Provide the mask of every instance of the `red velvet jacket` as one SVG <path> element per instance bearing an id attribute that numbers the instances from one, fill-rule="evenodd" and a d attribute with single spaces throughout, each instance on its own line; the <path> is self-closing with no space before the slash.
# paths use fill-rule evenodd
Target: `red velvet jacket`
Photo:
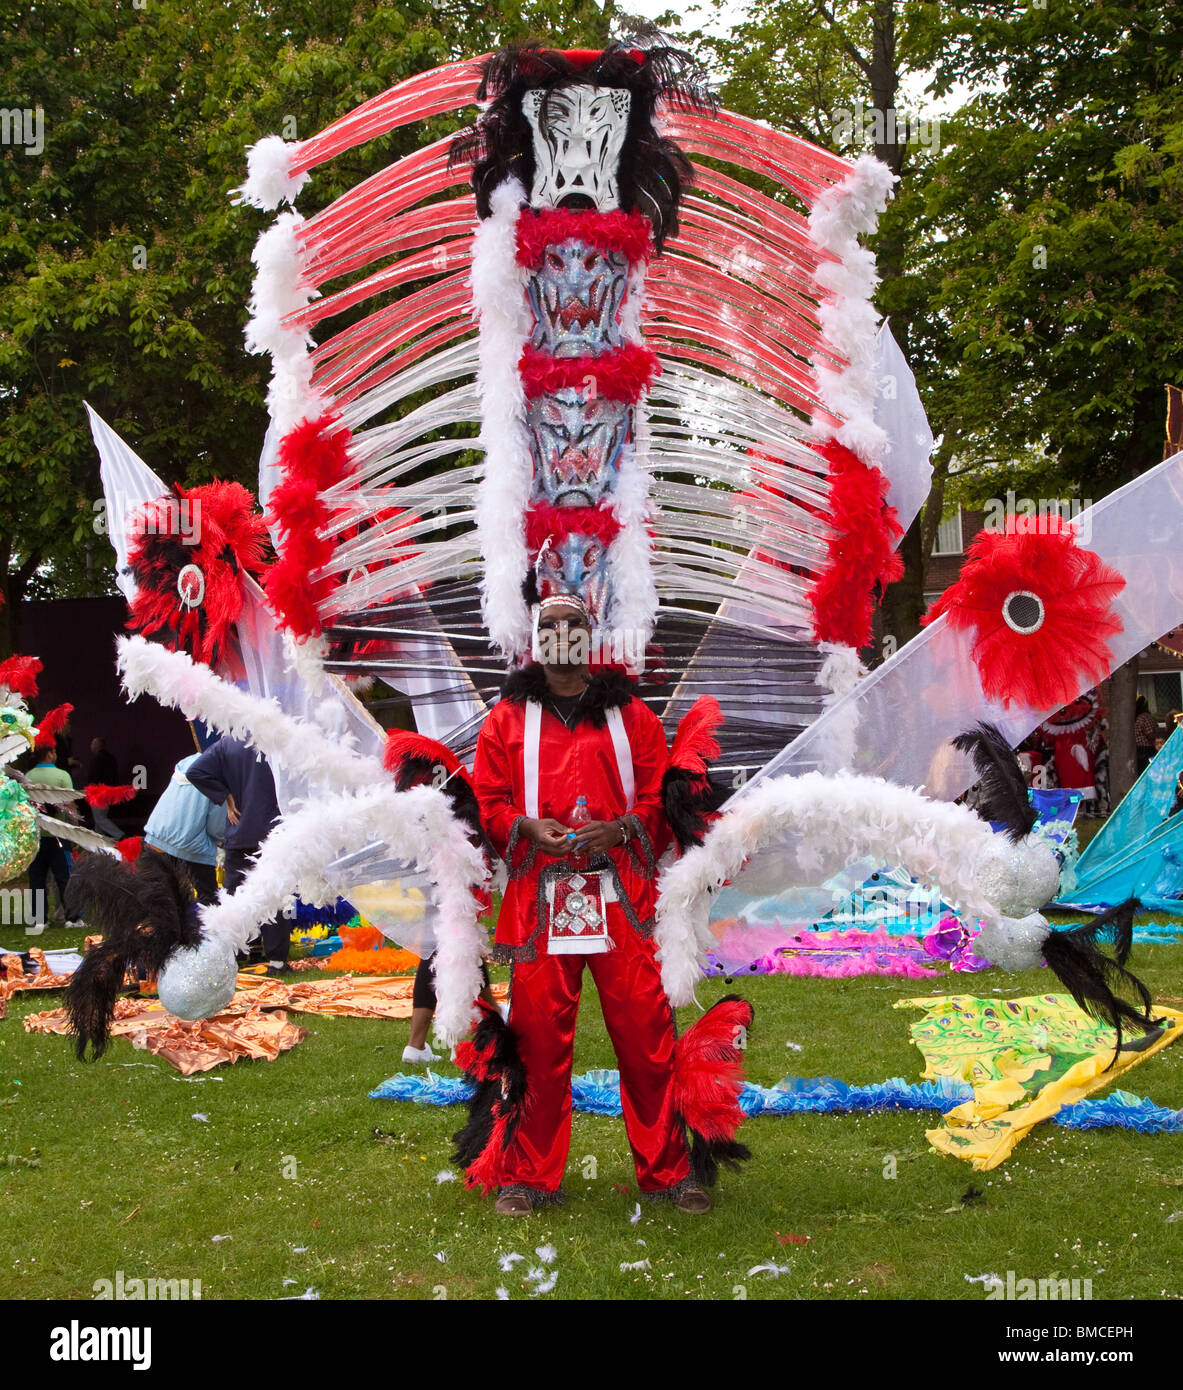
<path id="1" fill-rule="evenodd" d="M 539 743 L 539 818 L 552 818 L 566 825 L 577 798 L 584 795 L 592 820 L 613 820 L 626 814 L 625 794 L 604 710 L 619 706 L 632 757 L 635 790 L 630 816 L 631 839 L 590 866 L 614 872 L 619 902 L 606 907 L 610 936 L 629 929 L 649 937 L 653 928 L 656 864 L 671 838 L 662 807 L 662 778 L 667 766 L 667 745 L 660 719 L 630 692 L 632 683 L 613 671 L 594 676 L 570 729 L 543 703 Z M 541 668 L 531 667 L 507 683 L 506 693 L 487 718 L 478 740 L 473 775 L 483 828 L 494 849 L 506 860 L 509 878 L 496 928 L 494 958 L 504 961 L 531 960 L 545 948 L 544 875 L 570 871 L 569 866 L 520 837 L 519 826 L 525 815 L 524 729 L 527 697 L 544 689 Z"/>

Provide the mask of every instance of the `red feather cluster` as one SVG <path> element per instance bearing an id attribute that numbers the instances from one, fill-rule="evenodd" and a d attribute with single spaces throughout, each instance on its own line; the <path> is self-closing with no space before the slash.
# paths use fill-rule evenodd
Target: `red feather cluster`
<path id="1" fill-rule="evenodd" d="M 42 668 L 42 662 L 38 657 L 14 655 L 0 663 L 0 685 L 26 699 L 34 697 L 37 693 L 37 677 Z"/>
<path id="2" fill-rule="evenodd" d="M 814 448 L 829 464 L 829 505 L 826 516 L 835 533 L 827 542 L 827 566 L 809 590 L 815 641 L 860 648 L 870 639 L 874 589 L 882 589 L 902 576 L 903 565 L 895 547 L 903 532 L 895 508 L 885 504 L 887 485 L 884 475 L 833 439 Z"/>
<path id="3" fill-rule="evenodd" d="M 74 706 L 69 703 L 64 703 L 48 711 L 38 722 L 34 747 L 39 748 L 52 746 L 56 738 L 74 710 Z"/>
<path id="4" fill-rule="evenodd" d="M 595 394 L 613 401 L 635 403 L 645 393 L 660 370 L 656 353 L 641 344 L 631 343 L 597 357 L 555 358 L 527 344 L 521 355 L 519 367 L 526 396 L 532 398 L 571 388 L 591 389 Z"/>
<path id="5" fill-rule="evenodd" d="M 689 1127 L 707 1141 L 731 1140 L 744 1117 L 738 1101 L 744 1082 L 742 1042 L 754 1016 L 750 1004 L 740 999 L 723 999 L 708 1011 L 675 1043 L 675 1108 Z"/>
<path id="6" fill-rule="evenodd" d="M 389 772 L 397 774 L 407 759 L 420 758 L 444 766 L 449 776 L 459 772 L 464 776 L 463 766 L 454 752 L 442 743 L 415 732 L 393 729 L 387 732 L 384 755 L 384 765 Z"/>
<path id="7" fill-rule="evenodd" d="M 175 484 L 168 495 L 148 503 L 135 517 L 128 563 L 138 587 L 127 626 L 145 634 L 168 633 L 167 646 L 187 651 L 194 659 L 210 666 L 217 664 L 227 634 L 242 610 L 241 574 L 259 578 L 265 567 L 264 549 L 266 533 L 262 517 L 255 511 L 253 495 L 239 483 L 214 482 L 187 489 Z"/>
<path id="8" fill-rule="evenodd" d="M 138 860 L 143 848 L 143 836 L 130 836 L 116 842 L 116 847 L 124 863 L 133 863 Z"/>
<path id="9" fill-rule="evenodd" d="M 1006 706 L 1016 704 L 1035 710 L 1056 710 L 1105 677 L 1114 659 L 1106 639 L 1124 630 L 1111 605 L 1125 585 L 1125 578 L 1094 552 L 1079 546 L 1072 525 L 1053 515 L 1032 525 L 1030 517 L 1012 518 L 1004 532 L 981 531 L 970 546 L 958 582 L 948 589 L 923 621 L 928 624 L 944 613 L 951 627 L 975 632 L 972 652 L 985 696 Z"/>
<path id="10" fill-rule="evenodd" d="M 556 546 L 571 534 L 587 535 L 598 540 L 607 548 L 622 529 L 616 517 L 608 508 L 590 507 L 556 507 L 548 503 L 538 503 L 526 513 L 526 539 L 529 553 L 534 557 L 549 538 Z"/>
<path id="11" fill-rule="evenodd" d="M 618 252 L 624 255 L 630 264 L 649 260 L 653 252 L 652 228 L 649 220 L 639 213 L 614 210 L 606 213 L 565 209 L 545 209 L 534 211 L 525 209 L 519 218 L 517 229 L 517 261 L 524 267 L 537 270 L 540 266 L 547 248 L 575 238 L 601 252 Z"/>
<path id="12" fill-rule="evenodd" d="M 320 635 L 322 626 L 319 609 L 337 583 L 331 576 L 317 575 L 331 560 L 334 548 L 333 538 L 319 534 L 334 513 L 319 495 L 355 470 L 346 452 L 352 433 L 329 413 L 315 419 L 303 421 L 285 435 L 278 450 L 277 463 L 284 477 L 271 493 L 267 520 L 277 526 L 282 536 L 279 560 L 272 566 L 266 584 L 267 601 L 285 626 L 299 639 Z"/>
<path id="13" fill-rule="evenodd" d="M 94 808 L 100 809 L 132 800 L 137 795 L 137 788 L 132 785 L 116 786 L 94 783 L 87 786 L 84 793 L 87 804 Z"/>
<path id="14" fill-rule="evenodd" d="M 669 758 L 669 766 L 689 773 L 705 775 L 708 770 L 708 762 L 720 756 L 720 746 L 713 732 L 723 723 L 723 715 L 716 697 L 700 696 L 679 722 Z"/>

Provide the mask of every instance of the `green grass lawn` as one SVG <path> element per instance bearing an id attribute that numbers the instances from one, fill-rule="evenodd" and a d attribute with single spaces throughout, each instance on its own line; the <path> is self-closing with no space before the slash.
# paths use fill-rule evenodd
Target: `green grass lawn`
<path id="1" fill-rule="evenodd" d="M 984 1298 L 964 1276 L 1092 1278 L 1094 1298 L 1159 1299 L 1183 1292 L 1183 1217 L 1183 1140 L 1180 1136 L 1070 1131 L 1048 1123 L 1023 1141 L 1005 1166 L 986 1175 L 929 1151 L 923 1132 L 937 1117 L 918 1113 L 754 1118 L 744 1129 L 754 1156 L 741 1175 L 724 1175 L 710 1215 L 696 1218 L 644 1203 L 634 1223 L 637 1195 L 622 1120 L 576 1115 L 567 1172 L 568 1204 L 521 1219 L 502 1218 L 459 1181 L 437 1183 L 463 1112 L 367 1099 L 367 1091 L 400 1069 L 408 1024 L 302 1016 L 308 1039 L 274 1063 L 239 1063 L 190 1080 L 120 1039 L 97 1065 L 76 1063 L 69 1038 L 25 1034 L 22 1017 L 58 1003 L 58 994 L 15 995 L 0 1026 L 0 1178 L 5 1236 L 0 1261 L 0 1298 L 88 1298 L 101 1277 L 201 1279 L 203 1298 L 271 1299 L 315 1289 L 322 1298 L 492 1299 L 500 1286 L 514 1299 L 532 1296 L 525 1278 L 540 1245 L 555 1246 L 558 1282 L 549 1298 L 731 1299 Z M 750 1079 L 769 1086 L 786 1075 L 834 1075 L 853 1085 L 920 1076 L 922 1057 L 909 1041 L 910 1012 L 891 1010 L 896 999 L 940 992 L 1031 994 L 1052 987 L 1046 970 L 1011 977 L 996 971 L 930 980 L 753 978 L 742 983 L 757 1012 L 747 1060 Z M 1175 1045 L 1127 1074 L 1125 1088 L 1165 1106 L 1183 1108 L 1183 1048 Z M 1134 965 L 1155 994 L 1183 995 L 1183 946 L 1136 947 Z M 575 1069 L 615 1066 L 590 979 L 586 978 Z M 0 949 L 28 949 L 29 937 L 0 928 Z M 36 944 L 73 945 L 82 933 L 48 932 Z M 728 990 L 712 980 L 698 992 L 705 1006 Z M 505 1273 L 497 1257 L 513 1250 L 528 1258 Z M 768 1261 L 789 1269 L 778 1276 L 747 1271 Z M 583 1177 L 587 1156 L 596 1159 L 593 1179 Z M 779 1242 L 786 1235 L 809 1236 L 807 1244 Z"/>

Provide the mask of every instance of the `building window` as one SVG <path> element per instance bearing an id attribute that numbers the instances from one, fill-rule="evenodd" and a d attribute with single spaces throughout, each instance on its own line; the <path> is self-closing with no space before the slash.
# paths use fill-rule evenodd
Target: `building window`
<path id="1" fill-rule="evenodd" d="M 961 510 L 959 506 L 954 512 L 940 522 L 932 555 L 961 555 L 963 547 Z"/>
<path id="2" fill-rule="evenodd" d="M 1161 720 L 1171 713 L 1183 710 L 1183 672 L 1140 673 L 1138 681 L 1138 694 L 1146 697 L 1150 712 Z"/>

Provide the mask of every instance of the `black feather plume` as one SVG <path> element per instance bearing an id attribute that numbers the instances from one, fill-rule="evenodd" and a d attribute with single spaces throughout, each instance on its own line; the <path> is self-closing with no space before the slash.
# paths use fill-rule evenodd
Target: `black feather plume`
<path id="1" fill-rule="evenodd" d="M 692 1180 L 700 1186 L 708 1188 L 715 1186 L 721 1164 L 733 1171 L 739 1171 L 741 1163 L 750 1159 L 751 1153 L 747 1146 L 735 1139 L 722 1139 L 708 1140 L 698 1132 L 690 1129 L 691 1139 L 689 1157 Z"/>
<path id="2" fill-rule="evenodd" d="M 663 806 L 667 820 L 679 846 L 683 851 L 692 846 L 700 844 L 708 823 L 707 817 L 721 806 L 729 794 L 729 789 L 719 785 L 706 776 L 691 773 L 681 768 L 670 767 L 663 776 L 662 787 Z"/>
<path id="3" fill-rule="evenodd" d="M 194 910 L 195 896 L 191 881 L 174 859 L 163 854 L 147 851 L 131 866 L 102 853 L 81 857 L 66 886 L 65 907 L 68 916 L 81 917 L 103 934 L 103 941 L 89 951 L 67 987 L 65 1001 L 79 1059 L 84 1061 L 88 1044 L 94 1061 L 105 1051 L 119 988 L 128 970 L 154 978 L 175 948 L 196 946 L 201 934 Z"/>
<path id="4" fill-rule="evenodd" d="M 1122 963 L 1105 955 L 1097 946 L 1097 936 L 1114 927 L 1112 912 L 1092 923 L 1067 931 L 1052 931 L 1042 945 L 1045 961 L 1082 1010 L 1114 1028 L 1117 1038 L 1112 1066 L 1122 1048 L 1123 1020 L 1145 1034 L 1159 1027 L 1149 1016 L 1151 1000 L 1149 991 L 1143 982 L 1126 969 Z M 1129 957 L 1124 941 L 1124 930 L 1118 922 L 1118 953 L 1121 961 Z M 1138 999 L 1140 1010 L 1122 994 Z"/>
<path id="5" fill-rule="evenodd" d="M 1028 835 L 1039 817 L 1031 803 L 1026 782 L 1017 758 L 1005 736 L 997 726 L 980 722 L 975 728 L 959 734 L 951 741 L 954 748 L 971 756 L 979 777 L 979 814 L 988 821 L 1002 823 L 1009 838 L 1016 843 Z"/>

